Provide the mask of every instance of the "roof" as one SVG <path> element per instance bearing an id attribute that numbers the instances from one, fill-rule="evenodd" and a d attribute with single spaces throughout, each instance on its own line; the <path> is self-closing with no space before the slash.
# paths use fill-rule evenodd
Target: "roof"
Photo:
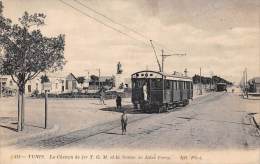
<path id="1" fill-rule="evenodd" d="M 260 77 L 255 77 L 247 81 L 250 83 L 252 83 L 254 81 L 256 83 L 260 83 Z"/>
<path id="2" fill-rule="evenodd" d="M 66 76 L 66 80 L 73 80 L 70 78 L 72 78 L 77 81 L 77 78 L 73 75 L 75 74 L 71 73 L 70 74 Z"/>
<path id="3" fill-rule="evenodd" d="M 228 85 L 225 83 L 223 83 L 219 82 L 221 83 L 216 83 L 216 85 Z"/>
<path id="4" fill-rule="evenodd" d="M 175 80 L 179 80 L 181 79 L 185 81 L 192 81 L 191 77 L 181 75 L 181 74 L 176 75 L 174 74 L 167 74 L 163 72 L 154 71 L 148 70 L 144 70 L 146 71 L 140 71 L 132 74 L 131 77 L 134 78 L 161 78 L 161 76 L 163 76 L 167 79 Z M 140 73 L 140 77 L 139 75 Z"/>

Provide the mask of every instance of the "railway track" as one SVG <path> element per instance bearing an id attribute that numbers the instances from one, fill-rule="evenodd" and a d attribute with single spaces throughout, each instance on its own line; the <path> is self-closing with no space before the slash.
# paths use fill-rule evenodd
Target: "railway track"
<path id="1" fill-rule="evenodd" d="M 53 137 L 46 139 L 45 139 L 31 143 L 26 143 L 19 146 L 24 147 L 29 147 L 34 148 L 32 147 L 43 149 L 56 149 L 66 145 L 71 144 L 78 141 L 101 134 L 101 133 L 105 133 L 112 130 L 117 128 L 121 128 L 121 124 L 119 119 L 115 120 L 91 127 L 75 131 L 70 132 L 66 134 Z M 155 115 L 132 115 L 129 119 L 128 125 L 129 124 L 154 116 Z"/>
<path id="2" fill-rule="evenodd" d="M 36 139 L 35 141 L 31 140 L 26 141 L 24 142 L 18 143 L 19 147 L 28 147 L 32 148 L 49 149 L 56 149 L 85 139 L 98 135 L 102 133 L 105 133 L 117 128 L 119 129 L 121 128 L 121 124 L 120 119 L 116 120 L 111 121 L 91 127 L 74 131 L 61 135 L 53 137 L 51 137 L 47 139 L 41 139 L 43 140 Z M 135 114 L 127 116 L 129 119 L 128 124 L 134 123 L 142 120 L 147 118 L 159 116 L 160 116 L 162 120 L 163 118 L 168 116 L 167 114 L 163 116 L 160 115 L 162 114 Z M 205 97 L 198 100 L 196 101 L 202 101 L 205 99 L 212 99 L 210 95 L 209 97 Z M 200 105 L 200 103 L 198 102 L 194 102 L 190 104 L 193 106 Z M 181 108 L 181 110 L 184 110 L 189 106 Z M 168 112 L 175 111 L 173 110 L 172 110 Z M 179 109 L 174 109 L 177 110 Z"/>

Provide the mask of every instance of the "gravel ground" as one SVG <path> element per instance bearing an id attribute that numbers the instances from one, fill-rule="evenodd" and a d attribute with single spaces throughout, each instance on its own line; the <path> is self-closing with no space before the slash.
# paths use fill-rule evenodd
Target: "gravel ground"
<path id="1" fill-rule="evenodd" d="M 122 136 L 120 126 L 120 112 L 115 112 L 115 100 L 107 100 L 105 105 L 101 105 L 97 99 L 49 99 L 48 127 L 50 131 L 53 127 L 58 126 L 57 130 L 49 134 L 19 141 L 14 147 L 26 148 L 43 148 L 47 149 L 68 148 L 72 147 L 77 148 L 139 148 L 144 149 L 151 148 L 174 149 L 193 148 L 208 149 L 230 149 L 234 148 L 243 149 L 255 149 L 259 148 L 259 136 L 249 117 L 251 113 L 259 113 L 259 100 L 250 100 L 239 98 L 239 92 L 231 93 L 214 93 L 201 96 L 195 95 L 196 99 L 189 105 L 183 108 L 178 108 L 168 113 L 156 114 L 132 113 L 128 114 L 129 118 L 129 122 L 127 135 Z M 26 101 L 25 121 L 26 125 L 24 131 L 18 133 L 9 128 L 16 128 L 16 98 L 2 98 L 0 106 L 0 122 L 2 127 L 0 132 L 2 141 L 44 132 L 43 128 L 44 122 L 44 100 L 27 98 Z M 131 105 L 130 99 L 123 99 L 123 104 L 130 109 Z"/>

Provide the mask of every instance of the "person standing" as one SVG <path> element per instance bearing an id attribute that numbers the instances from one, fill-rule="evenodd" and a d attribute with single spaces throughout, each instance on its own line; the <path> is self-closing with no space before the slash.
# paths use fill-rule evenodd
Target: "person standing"
<path id="1" fill-rule="evenodd" d="M 121 116 L 121 121 L 122 131 L 122 135 L 125 135 L 126 133 L 126 129 L 128 120 L 126 112 L 126 109 Z"/>
<path id="2" fill-rule="evenodd" d="M 117 95 L 116 102 L 116 109 L 119 110 L 120 110 L 122 106 L 121 101 L 122 103 L 122 99 L 120 95 Z"/>
<path id="3" fill-rule="evenodd" d="M 104 105 L 105 105 L 104 98 L 105 98 L 105 94 L 104 89 L 101 89 L 100 94 L 100 103 Z"/>
<path id="4" fill-rule="evenodd" d="M 147 83 L 146 82 L 143 86 L 143 89 L 144 101 L 147 101 L 148 99 L 147 87 Z"/>

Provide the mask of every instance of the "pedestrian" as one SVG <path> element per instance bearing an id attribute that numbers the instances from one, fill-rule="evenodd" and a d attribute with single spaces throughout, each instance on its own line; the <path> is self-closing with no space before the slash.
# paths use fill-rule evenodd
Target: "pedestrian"
<path id="1" fill-rule="evenodd" d="M 126 134 L 126 130 L 128 118 L 127 119 L 126 109 L 121 116 L 121 121 L 122 131 L 122 135 Z"/>
<path id="2" fill-rule="evenodd" d="M 145 81 L 145 84 L 143 86 L 143 95 L 144 101 L 147 101 L 148 99 L 147 87 L 147 83 Z"/>
<path id="3" fill-rule="evenodd" d="M 104 105 L 105 105 L 104 99 L 105 95 L 105 93 L 103 89 L 101 89 L 100 94 L 100 103 Z"/>
<path id="4" fill-rule="evenodd" d="M 245 92 L 247 99 L 248 97 L 248 91 L 249 91 L 248 87 L 244 88 L 246 89 Z"/>
<path id="5" fill-rule="evenodd" d="M 121 101 L 122 103 L 122 99 L 120 95 L 117 95 L 116 102 L 116 109 L 119 110 L 120 110 L 122 106 Z"/>

